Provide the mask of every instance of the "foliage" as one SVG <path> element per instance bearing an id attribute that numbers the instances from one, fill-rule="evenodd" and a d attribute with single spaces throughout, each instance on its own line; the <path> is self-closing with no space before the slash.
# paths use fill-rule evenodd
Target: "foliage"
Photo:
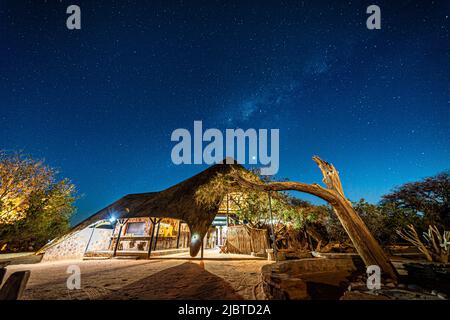
<path id="1" fill-rule="evenodd" d="M 412 210 L 404 209 L 398 207 L 390 203 L 371 204 L 363 199 L 353 203 L 354 209 L 362 219 L 375 238 L 382 244 L 394 243 L 398 241 L 399 237 L 395 230 L 398 228 L 403 228 L 410 224 L 412 224 L 421 230 L 423 229 L 423 224 L 419 216 L 415 214 Z M 326 227 L 330 240 L 343 243 L 348 241 L 348 236 L 338 219 L 330 207 L 328 218 L 325 222 Z"/>
<path id="2" fill-rule="evenodd" d="M 51 172 L 39 162 L 34 161 L 17 154 L 10 156 L 4 153 L 0 153 L 0 225 L 12 224 L 25 218 L 27 210 L 30 208 L 30 202 L 32 194 L 37 190 L 44 189 L 46 183 L 51 176 Z"/>
<path id="3" fill-rule="evenodd" d="M 227 175 L 219 174 L 215 177 L 207 184 L 199 188 L 196 192 L 196 201 L 201 204 L 207 206 L 217 206 L 229 193 L 229 200 L 236 214 L 234 218 L 242 223 L 248 224 L 252 227 L 260 228 L 268 224 L 270 220 L 269 213 L 269 200 L 268 193 L 257 190 L 247 188 L 235 183 L 233 176 L 236 172 Z M 285 193 L 281 192 L 271 192 L 271 201 L 273 220 L 287 222 L 295 229 L 301 228 L 304 223 L 314 217 L 312 210 L 306 210 L 305 202 L 291 197 Z M 251 171 L 236 169 L 240 175 L 251 181 L 259 182 L 263 181 L 267 182 L 269 178 L 261 176 L 257 170 Z"/>
<path id="4" fill-rule="evenodd" d="M 349 239 L 348 235 L 344 229 L 337 216 L 333 210 L 330 206 L 326 206 L 330 209 L 326 212 L 328 213 L 326 218 L 322 222 L 326 229 L 327 235 L 327 239 L 332 242 L 336 242 L 341 243 L 349 242 Z"/>
<path id="5" fill-rule="evenodd" d="M 450 178 L 449 171 L 448 171 L 423 179 L 422 181 L 407 183 L 397 188 L 391 193 L 383 196 L 382 204 L 391 204 L 398 208 L 414 212 L 415 214 L 423 217 L 423 222 L 427 225 L 435 225 L 441 228 L 450 229 Z"/>
<path id="6" fill-rule="evenodd" d="M 418 182 L 408 183 L 397 188 L 393 192 L 382 197 L 382 201 L 377 204 L 372 204 L 362 199 L 352 204 L 354 208 L 376 239 L 382 244 L 397 243 L 401 238 L 395 230 L 405 228 L 411 225 L 421 233 L 425 231 L 430 221 L 436 222 L 438 226 L 449 226 L 449 199 L 450 181 L 448 173 L 442 173 Z M 343 243 L 350 243 L 348 236 L 330 205 L 316 206 L 282 192 L 272 192 L 272 210 L 274 219 L 283 225 L 287 225 L 290 230 L 311 234 L 310 230 L 322 235 L 328 241 Z M 269 206 L 267 192 L 246 188 L 234 183 L 233 174 L 231 175 L 219 175 L 208 184 L 198 190 L 196 196 L 197 201 L 204 203 L 212 203 L 216 205 L 222 201 L 227 193 L 237 192 L 246 196 L 230 197 L 236 212 L 236 219 L 255 227 L 262 227 L 269 222 L 268 218 Z M 250 172 L 243 170 L 238 173 L 248 180 L 258 182 L 264 180 L 256 171 Z M 281 225 L 278 230 L 283 230 Z"/>
<path id="7" fill-rule="evenodd" d="M 281 220 L 285 221 L 290 222 L 294 229 L 299 230 L 305 228 L 314 224 L 323 223 L 328 216 L 329 207 L 325 206 L 320 206 L 314 205 L 307 201 L 302 200 L 294 197 L 287 197 L 287 202 L 289 205 L 289 210 L 283 211 L 281 216 Z"/>
<path id="8" fill-rule="evenodd" d="M 66 179 L 58 180 L 56 171 L 40 162 L 20 154 L 9 155 L 1 152 L 0 157 L 0 250 L 5 251 L 34 249 L 44 244 L 49 240 L 64 233 L 69 228 L 69 220 L 75 209 L 73 205 L 75 198 L 75 187 Z"/>
<path id="9" fill-rule="evenodd" d="M 233 169 L 233 172 L 230 174 L 225 174 L 219 173 L 214 177 L 207 183 L 198 188 L 195 194 L 195 200 L 198 204 L 203 206 L 207 208 L 213 208 L 217 206 L 221 203 L 228 193 L 243 191 L 242 187 L 236 184 L 233 178 L 233 174 L 238 174 L 243 176 L 247 179 L 251 181 L 259 181 L 257 175 L 242 168 L 243 169 Z"/>

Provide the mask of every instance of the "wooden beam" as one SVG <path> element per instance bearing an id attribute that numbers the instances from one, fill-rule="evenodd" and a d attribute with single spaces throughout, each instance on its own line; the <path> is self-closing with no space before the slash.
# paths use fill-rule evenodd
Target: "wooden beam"
<path id="1" fill-rule="evenodd" d="M 182 223 L 180 219 L 179 224 L 178 230 L 177 241 L 177 249 L 179 249 L 179 244 L 181 232 L 181 225 Z"/>
<path id="2" fill-rule="evenodd" d="M 271 234 L 273 253 L 274 253 L 275 261 L 278 261 L 278 256 L 277 251 L 276 240 L 274 230 L 273 222 L 272 203 L 271 192 L 269 189 L 268 194 L 269 206 L 270 222 Z"/>
<path id="3" fill-rule="evenodd" d="M 21 271 L 19 272 L 15 272 L 8 278 L 3 286 L 0 290 L 0 300 L 19 300 L 22 295 L 24 291 L 30 275 L 30 271 Z"/>
<path id="4" fill-rule="evenodd" d="M 201 251 L 201 259 L 205 258 L 204 257 L 204 244 L 205 236 L 202 240 Z"/>
<path id="5" fill-rule="evenodd" d="M 113 257 L 116 257 L 117 252 L 120 240 L 120 237 L 122 232 L 123 224 L 119 222 L 120 224 L 118 235 L 116 241 L 114 248 L 113 255 Z"/>
<path id="6" fill-rule="evenodd" d="M 148 259 L 150 258 L 152 249 L 153 240 L 155 228 L 156 222 L 156 218 L 154 221 L 151 217 L 150 219 L 151 223 L 152 223 L 152 227 L 150 240 L 148 249 L 147 258 Z"/>
<path id="7" fill-rule="evenodd" d="M 226 219 L 226 224 L 228 228 L 229 224 L 229 193 L 227 193 L 227 205 L 226 212 L 227 210 Z"/>
<path id="8" fill-rule="evenodd" d="M 88 250 L 89 246 L 93 236 L 96 226 L 95 224 L 93 228 L 92 226 L 92 231 L 91 233 L 85 249 L 84 252 L 83 256 L 84 255 L 88 252 Z"/>
<path id="9" fill-rule="evenodd" d="M 157 222 L 158 226 L 156 234 L 154 247 L 153 250 L 156 250 L 157 243 L 159 234 L 160 227 L 160 223 L 162 219 L 159 219 Z"/>
<path id="10" fill-rule="evenodd" d="M 118 222 L 120 225 L 119 231 L 116 243 L 115 244 L 113 255 L 114 258 L 116 256 L 119 244 L 122 231 L 123 227 L 129 220 L 129 218 L 126 219 L 122 219 L 118 220 Z"/>
<path id="11" fill-rule="evenodd" d="M 3 279 L 6 273 L 6 268 L 2 267 L 0 267 L 0 287 L 3 281 Z"/>

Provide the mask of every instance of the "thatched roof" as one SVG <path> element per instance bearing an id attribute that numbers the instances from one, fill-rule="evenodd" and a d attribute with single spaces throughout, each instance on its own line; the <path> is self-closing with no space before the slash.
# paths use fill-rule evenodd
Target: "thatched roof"
<path id="1" fill-rule="evenodd" d="M 243 169 L 243 167 L 237 164 L 216 164 L 194 176 L 162 191 L 127 195 L 91 216 L 77 225 L 65 236 L 52 242 L 51 244 L 41 249 L 40 252 L 44 252 L 49 247 L 61 242 L 60 239 L 65 238 L 70 235 L 89 226 L 97 221 L 110 218 L 112 214 L 118 219 L 138 217 L 155 217 L 180 219 L 186 222 L 189 226 L 192 235 L 197 235 L 196 239 L 202 239 L 207 231 L 218 211 L 220 204 L 207 208 L 197 203 L 195 198 L 195 194 L 199 187 L 211 181 L 218 173 L 225 174 L 229 173 L 233 168 L 238 169 Z M 192 238 L 190 252 L 192 256 L 196 256 L 201 246 L 201 241 L 196 241 Z"/>

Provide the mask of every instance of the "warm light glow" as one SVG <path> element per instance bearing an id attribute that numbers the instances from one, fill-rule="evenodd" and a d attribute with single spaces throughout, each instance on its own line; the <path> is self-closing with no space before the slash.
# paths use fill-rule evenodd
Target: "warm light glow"
<path id="1" fill-rule="evenodd" d="M 199 241 L 200 238 L 198 234 L 196 233 L 192 235 L 192 240 L 190 241 L 194 242 Z"/>

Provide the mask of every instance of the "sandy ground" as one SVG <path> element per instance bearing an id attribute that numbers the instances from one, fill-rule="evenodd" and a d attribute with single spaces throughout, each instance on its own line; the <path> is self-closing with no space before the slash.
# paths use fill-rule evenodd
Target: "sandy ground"
<path id="1" fill-rule="evenodd" d="M 202 262 L 197 258 L 191 259 L 185 254 L 180 254 L 155 258 L 148 260 L 128 260 L 122 259 L 48 262 L 28 265 L 13 265 L 8 267 L 7 276 L 14 271 L 25 270 L 31 270 L 31 275 L 22 299 L 110 299 L 114 300 L 133 299 L 263 299 L 258 284 L 260 280 L 260 268 L 269 262 L 265 260 L 243 255 L 220 254 L 215 250 L 205 250 L 205 258 Z M 81 290 L 68 290 L 66 283 L 69 276 L 67 270 L 70 265 L 79 265 L 81 272 Z"/>

